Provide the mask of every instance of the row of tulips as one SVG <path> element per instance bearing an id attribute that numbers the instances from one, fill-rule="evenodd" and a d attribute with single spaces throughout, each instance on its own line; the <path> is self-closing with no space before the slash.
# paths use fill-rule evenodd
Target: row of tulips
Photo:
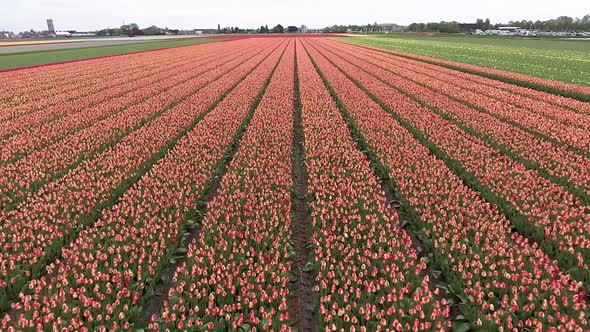
<path id="1" fill-rule="evenodd" d="M 52 259 L 66 242 L 76 237 L 81 228 L 97 219 L 104 207 L 112 205 L 123 192 L 148 170 L 150 166 L 166 152 L 177 137 L 196 124 L 209 110 L 209 106 L 213 104 L 269 55 L 268 50 L 243 63 L 220 79 L 211 83 L 136 131 L 127 136 L 119 143 L 99 154 L 95 158 L 86 160 L 59 180 L 45 185 L 34 195 L 30 196 L 15 209 L 3 214 L 0 223 L 0 274 L 0 302 L 6 303 L 6 298 L 19 291 L 26 280 L 39 275 L 48 260 Z M 252 41 L 252 48 L 277 48 L 279 42 L 275 40 Z M 193 90 L 192 86 L 186 84 L 179 87 L 184 95 Z M 160 105 L 160 109 L 167 104 Z"/>
<path id="2" fill-rule="evenodd" d="M 97 61 L 90 61 L 86 64 L 79 62 L 75 62 L 64 65 L 47 66 L 40 68 L 28 68 L 23 70 L 15 71 L 1 72 L 3 79 L 0 86 L 4 88 L 10 86 L 15 87 L 15 90 L 2 90 L 0 93 L 0 101 L 9 105 L 16 103 L 28 102 L 43 97 L 50 95 L 42 89 L 53 90 L 61 86 L 67 87 L 71 84 L 80 84 L 82 81 L 78 78 L 87 77 L 91 77 L 95 71 L 102 74 L 110 74 L 117 71 L 108 65 L 114 64 L 114 58 L 109 59 L 104 59 L 107 66 L 103 66 Z M 136 65 L 130 62 L 124 65 L 118 64 L 126 69 Z M 155 58 L 150 58 L 147 57 L 144 59 L 150 62 Z M 55 81 L 55 77 L 60 77 L 64 80 Z M 87 84 L 95 83 L 92 81 Z M 32 95 L 26 96 L 30 93 Z"/>
<path id="3" fill-rule="evenodd" d="M 140 79 L 130 77 L 130 82 L 121 86 L 113 87 L 110 92 L 104 91 L 108 98 L 100 97 L 99 101 L 90 105 L 78 105 L 76 101 L 55 109 L 51 108 L 18 118 L 26 123 L 3 123 L 9 132 L 21 131 L 2 142 L 2 150 L 0 156 L 0 163 L 8 163 L 22 157 L 32 151 L 41 149 L 47 145 L 77 131 L 90 126 L 150 97 L 169 89 L 178 84 L 195 72 L 202 73 L 201 67 L 210 63 L 212 59 L 226 58 L 231 55 L 238 54 L 242 49 L 238 48 L 232 52 L 228 49 L 215 55 L 207 56 L 197 53 L 197 57 L 190 57 L 173 65 L 162 66 L 156 70 L 152 70 L 148 75 Z M 54 113 L 53 117 L 47 115 L 47 113 Z"/>
<path id="4" fill-rule="evenodd" d="M 243 136 L 239 142 L 239 147 L 222 178 L 218 192 L 209 204 L 198 237 L 190 243 L 186 260 L 175 272 L 161 314 L 153 317 L 149 326 L 150 330 L 180 331 L 185 330 L 235 330 L 284 331 L 289 329 L 289 313 L 287 305 L 290 265 L 290 218 L 292 181 L 291 148 L 293 117 L 293 96 L 294 42 L 290 41 Z M 249 100 L 240 106 L 236 105 L 242 115 Z M 250 86 L 250 94 L 260 85 Z M 228 111 L 225 116 L 232 117 L 232 112 Z"/>
<path id="5" fill-rule="evenodd" d="M 539 171 L 543 176 L 568 189 L 575 195 L 588 202 L 590 198 L 590 158 L 577 155 L 563 147 L 544 140 L 485 113 L 478 112 L 471 108 L 440 93 L 435 89 L 426 87 L 420 84 L 415 80 L 416 74 L 405 70 L 395 69 L 387 70 L 347 52 L 336 44 L 332 45 L 322 44 L 321 46 L 342 58 L 375 75 L 395 88 L 427 105 L 443 116 L 457 123 L 460 127 L 476 136 L 511 157 L 523 163 L 529 168 Z"/>
<path id="6" fill-rule="evenodd" d="M 455 99 L 476 107 L 504 121 L 524 129 L 568 147 L 574 148 L 578 154 L 583 155 L 590 156 L 590 131 L 586 128 L 582 128 L 565 124 L 555 119 L 534 113 L 515 106 L 506 101 L 492 98 L 478 92 L 478 85 L 474 84 L 462 84 L 463 79 L 448 75 L 445 81 L 439 79 L 439 77 L 444 75 L 438 74 L 437 77 L 428 76 L 420 80 L 421 84 L 431 87 Z M 383 62 L 379 60 L 366 59 L 366 61 L 379 64 Z M 574 113 L 569 110 L 562 110 L 563 113 Z M 587 122 L 588 115 L 577 115 L 580 117 L 585 117 Z M 488 87 L 480 87 L 484 90 Z"/>
<path id="7" fill-rule="evenodd" d="M 36 98 L 30 101 L 18 100 L 5 106 L 0 111 L 0 121 L 3 123 L 9 121 L 15 122 L 21 117 L 39 112 L 43 113 L 46 109 L 50 110 L 57 109 L 63 105 L 78 105 L 83 106 L 92 101 L 92 98 L 100 98 L 103 92 L 108 93 L 112 88 L 120 85 L 129 84 L 129 78 L 137 79 L 143 77 L 147 73 L 162 66 L 163 63 L 154 60 L 153 63 L 147 63 L 145 67 L 135 63 L 131 66 L 122 63 L 119 67 L 119 71 L 115 71 L 111 73 L 104 73 L 100 71 L 84 75 L 74 84 L 64 86 L 62 89 L 51 91 L 53 93 L 45 96 L 46 92 L 24 92 L 31 98 Z M 59 82 L 59 75 L 53 78 Z M 16 87 L 11 87 L 11 89 L 19 89 Z M 3 132 L 2 137 L 6 136 Z"/>
<path id="8" fill-rule="evenodd" d="M 246 123 L 250 107 L 264 83 L 269 77 L 284 47 L 278 47 L 273 53 L 265 52 L 268 59 L 256 68 L 191 130 L 144 176 L 123 195 L 119 203 L 104 212 L 103 217 L 93 226 L 82 231 L 79 238 L 62 250 L 62 258 L 57 260 L 47 268 L 48 275 L 30 282 L 28 287 L 20 296 L 20 301 L 12 305 L 12 312 L 3 317 L 0 328 L 7 330 L 40 330 L 113 331 L 131 329 L 136 321 L 141 318 L 142 307 L 153 293 L 154 284 L 181 244 L 184 230 L 195 211 L 195 207 L 204 196 L 212 180 L 223 164 L 224 154 L 232 143 L 238 139 L 233 137 Z M 196 104 L 205 103 L 199 98 L 191 98 L 190 102 L 178 106 L 184 110 L 180 117 L 192 114 Z M 231 85 L 241 78 L 236 75 L 225 79 Z M 261 46 L 259 42 L 251 42 L 253 48 Z"/>
<path id="9" fill-rule="evenodd" d="M 232 53 L 228 55 L 219 55 L 218 59 L 204 64 L 197 62 L 197 67 L 176 74 L 174 79 L 163 81 L 135 92 L 127 98 L 127 103 L 143 101 L 124 109 L 113 116 L 97 122 L 53 144 L 39 150 L 15 162 L 0 167 L 0 172 L 8 176 L 0 178 L 0 191 L 4 194 L 0 200 L 0 207 L 6 210 L 11 210 L 17 204 L 48 181 L 55 180 L 80 163 L 113 146 L 131 132 L 139 128 L 145 123 L 159 116 L 165 111 L 167 106 L 179 101 L 217 79 L 240 64 L 261 50 L 252 49 L 238 49 L 241 53 Z M 120 107 L 119 100 L 114 100 L 108 104 L 115 108 Z M 41 140 L 43 136 L 32 136 Z"/>
<path id="10" fill-rule="evenodd" d="M 2 143 L 1 160 L 3 164 L 13 162 L 33 151 L 42 149 L 52 142 L 60 140 L 67 136 L 96 123 L 117 114 L 131 106 L 139 103 L 147 98 L 172 88 L 178 83 L 203 72 L 202 66 L 211 63 L 210 57 L 195 62 L 194 57 L 178 66 L 172 65 L 168 68 L 162 67 L 152 75 L 132 84 L 133 88 L 118 97 L 105 100 L 98 104 L 83 110 L 79 110 L 74 113 L 66 115 L 59 115 L 48 123 L 42 124 L 34 128 L 25 124 L 20 125 L 27 130 L 19 135 L 15 135 Z M 219 58 L 228 58 L 232 55 L 238 54 L 241 50 L 239 46 L 236 50 L 230 51 L 229 47 L 215 56 Z M 65 106 L 73 110 L 77 107 L 75 103 Z"/>
<path id="11" fill-rule="evenodd" d="M 527 95 L 553 95 L 556 103 L 581 106 L 588 110 L 588 106 L 583 106 L 584 102 L 576 102 L 575 99 L 563 97 L 557 94 L 542 92 L 547 88 L 556 91 L 549 91 L 565 95 L 570 94 L 573 96 L 579 95 L 583 96 L 587 100 L 590 96 L 590 87 L 577 85 L 553 80 L 529 76 L 527 75 L 462 63 L 425 56 L 397 51 L 392 50 L 388 50 L 371 47 L 373 49 L 435 65 L 448 67 L 457 71 L 464 71 L 471 76 L 482 76 L 492 78 L 494 82 L 500 83 L 503 81 L 520 85 L 510 84 L 508 85 L 513 86 Z M 526 87 L 530 84 L 530 88 Z"/>
<path id="12" fill-rule="evenodd" d="M 573 330 L 582 331 L 589 325 L 585 314 L 588 308 L 581 282 L 577 282 L 558 268 L 557 263 L 553 261 L 534 243 L 530 243 L 520 235 L 511 232 L 508 220 L 474 191 L 469 188 L 440 160 L 431 155 L 428 149 L 417 140 L 372 98 L 344 75 L 309 44 L 308 50 L 342 102 L 348 116 L 359 139 L 385 171 L 404 206 L 412 216 L 419 235 L 432 252 L 434 261 L 440 266 L 448 281 L 450 290 L 456 293 L 464 303 L 458 307 L 476 329 L 484 331 L 522 329 Z M 383 87 L 374 93 L 392 92 L 390 87 Z"/>
<path id="13" fill-rule="evenodd" d="M 93 60 L 35 69 L 31 69 L 8 73 L 0 73 L 2 79 L 0 85 L 11 88 L 1 91 L 4 98 L 0 96 L 0 114 L 6 109 L 10 110 L 15 107 L 31 110 L 48 107 L 57 103 L 62 103 L 76 99 L 88 93 L 87 88 L 96 91 L 96 86 L 107 84 L 115 78 L 119 78 L 126 73 L 143 68 L 156 68 L 166 63 L 174 63 L 192 54 L 187 50 L 174 52 L 167 51 L 151 52 L 133 56 L 122 56 L 106 59 Z M 214 52 L 221 44 L 212 44 L 201 47 L 193 47 L 192 52 L 203 51 L 207 49 Z M 97 79 L 104 76 L 105 80 Z M 64 95 L 63 91 L 70 92 Z"/>
<path id="14" fill-rule="evenodd" d="M 15 115 L 9 119 L 0 123 L 0 138 L 4 141 L 10 137 L 40 127 L 49 123 L 58 121 L 81 112 L 86 111 L 90 108 L 109 101 L 114 98 L 119 97 L 155 82 L 162 76 L 167 76 L 167 69 L 173 70 L 178 68 L 176 64 L 171 66 L 165 62 L 156 67 L 137 68 L 133 72 L 121 73 L 119 78 L 115 79 L 97 76 L 93 79 L 103 81 L 99 86 L 92 87 L 93 91 L 89 91 L 79 98 L 41 109 L 30 110 L 24 105 L 13 107 L 11 112 L 6 115 Z M 209 53 L 195 52 L 196 54 L 181 61 L 178 65 L 190 65 L 191 61 L 198 60 Z M 59 95 L 67 95 L 70 93 L 62 91 Z M 158 74 L 154 77 L 154 72 Z"/>
<path id="15" fill-rule="evenodd" d="M 400 70 L 411 71 L 429 78 L 430 79 L 445 82 L 448 84 L 455 84 L 462 88 L 470 90 L 476 94 L 485 96 L 517 107 L 520 112 L 526 113 L 530 112 L 538 114 L 550 119 L 554 119 L 569 126 L 578 127 L 588 130 L 590 127 L 590 114 L 581 112 L 576 112 L 569 108 L 555 105 L 545 100 L 532 98 L 514 92 L 508 89 L 481 83 L 475 81 L 463 79 L 457 79 L 452 70 L 423 63 L 401 57 L 397 57 L 359 47 L 355 47 L 338 43 L 339 45 L 346 46 L 358 56 L 362 56 L 365 60 L 378 60 L 381 64 L 393 65 L 394 70 Z"/>
<path id="16" fill-rule="evenodd" d="M 420 65 L 428 66 L 427 68 L 443 70 L 450 74 L 479 84 L 483 84 L 492 87 L 497 87 L 510 92 L 521 95 L 527 98 L 538 100 L 566 109 L 569 109 L 575 112 L 590 115 L 590 103 L 558 95 L 544 92 L 512 84 L 506 83 L 496 80 L 466 73 L 460 71 L 448 70 L 446 68 L 434 65 L 429 65 L 422 62 L 416 62 Z"/>
<path id="17" fill-rule="evenodd" d="M 22 71 L 29 75 L 10 75 L 13 73 L 0 73 L 2 77 L 2 86 L 7 88 L 1 92 L 3 96 L 0 100 L 0 114 L 2 114 L 2 120 L 6 117 L 5 113 L 15 107 L 19 108 L 22 111 L 45 107 L 80 96 L 80 91 L 90 88 L 100 82 L 95 79 L 97 75 L 108 77 L 119 77 L 120 72 L 134 71 L 141 68 L 140 64 L 132 62 L 122 63 L 114 68 L 107 65 L 103 67 L 91 66 L 95 71 L 83 70 L 72 68 L 70 71 L 60 66 L 54 66 L 60 71 L 53 71 L 49 70 L 33 73 L 29 70 Z M 63 91 L 71 91 L 71 95 L 63 95 Z M 148 61 L 148 65 L 153 65 L 154 58 Z M 53 85 L 49 84 L 51 76 L 53 79 Z M 54 79 L 57 77 L 61 78 L 58 80 Z M 115 70 L 118 66 L 119 71 Z"/>
<path id="18" fill-rule="evenodd" d="M 437 114 L 350 63 L 333 56 L 334 63 L 363 85 L 403 121 L 413 128 L 417 136 L 432 144 L 439 157 L 444 160 L 458 173 L 461 178 L 481 192 L 486 199 L 498 205 L 501 211 L 509 215 L 518 230 L 524 234 L 534 239 L 548 252 L 559 260 L 561 266 L 568 269 L 576 268 L 575 275 L 586 281 L 590 281 L 589 265 L 590 259 L 590 215 L 586 207 L 570 193 L 501 153 Z M 388 81 L 381 71 L 375 74 Z"/>
<path id="19" fill-rule="evenodd" d="M 449 319 L 450 306 L 444 298 L 440 298 L 439 289 L 430 290 L 429 277 L 425 272 L 427 266 L 425 258 L 419 258 L 409 236 L 400 226 L 400 221 L 396 211 L 389 207 L 367 158 L 356 146 L 338 109 L 310 60 L 302 44 L 297 46 L 298 75 L 301 83 L 300 94 L 302 109 L 302 122 L 305 141 L 305 162 L 307 170 L 313 235 L 311 241 L 313 248 L 314 268 L 317 273 L 315 290 L 319 306 L 317 310 L 321 325 L 327 330 L 366 331 L 392 330 L 421 331 L 444 330 L 451 327 Z"/>

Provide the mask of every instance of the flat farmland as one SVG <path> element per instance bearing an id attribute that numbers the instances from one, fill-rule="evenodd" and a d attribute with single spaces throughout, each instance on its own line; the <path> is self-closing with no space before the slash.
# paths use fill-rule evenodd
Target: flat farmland
<path id="1" fill-rule="evenodd" d="M 519 74 L 517 84 L 509 83 L 512 73 L 496 70 L 494 80 L 480 66 L 468 71 L 413 54 L 351 43 L 347 39 L 288 35 L 265 38 L 246 38 L 38 67 L 0 73 L 0 331 L 92 331 L 96 330 L 205 331 L 218 330 L 275 331 L 414 331 L 587 330 L 590 308 L 590 108 L 588 87 Z"/>

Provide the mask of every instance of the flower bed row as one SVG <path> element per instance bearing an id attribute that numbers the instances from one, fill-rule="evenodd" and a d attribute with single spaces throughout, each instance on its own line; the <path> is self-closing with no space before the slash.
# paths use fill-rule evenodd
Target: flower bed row
<path id="1" fill-rule="evenodd" d="M 70 71 L 63 68 L 59 71 L 51 73 L 46 71 L 35 75 L 31 75 L 14 77 L 4 73 L 0 74 L 3 79 L 1 85 L 7 89 L 2 91 L 2 97 L 0 99 L 0 114 L 2 114 L 2 119 L 11 114 L 4 114 L 16 107 L 21 110 L 21 112 L 51 105 L 81 96 L 80 92 L 84 93 L 100 82 L 94 79 L 99 75 L 106 77 L 120 77 L 120 73 L 132 72 L 138 70 L 142 66 L 138 63 L 129 62 L 127 63 L 121 63 L 116 66 L 92 66 L 89 68 L 70 68 Z M 155 59 L 148 59 L 147 66 L 152 66 L 159 61 Z M 72 92 L 72 95 L 62 96 L 63 90 Z M 53 84 L 50 84 L 50 78 L 53 78 Z M 55 77 L 59 77 L 58 81 Z"/>
<path id="2" fill-rule="evenodd" d="M 63 259 L 57 261 L 48 268 L 48 276 L 31 282 L 27 291 L 20 296 L 20 302 L 13 304 L 13 314 L 4 316 L 0 328 L 60 330 L 64 328 L 83 331 L 129 330 L 140 316 L 142 306 L 153 293 L 154 284 L 163 268 L 167 265 L 182 241 L 184 229 L 195 212 L 195 207 L 206 192 L 214 176 L 223 165 L 224 155 L 239 129 L 245 125 L 247 116 L 262 86 L 271 73 L 283 49 L 279 47 L 273 53 L 265 52 L 269 57 L 250 74 L 190 131 L 144 176 L 122 196 L 120 202 L 107 211 L 95 226 L 86 228 L 77 240 L 62 250 Z M 190 103 L 184 103 L 178 106 L 184 109 L 180 117 L 191 114 L 197 103 L 207 103 L 198 98 L 191 98 Z M 237 75 L 227 79 L 229 84 L 234 84 L 240 79 Z M 253 47 L 260 46 L 253 42 Z"/>
<path id="3" fill-rule="evenodd" d="M 136 79 L 141 77 L 155 69 L 163 65 L 158 61 L 152 61 L 155 63 L 146 63 L 144 67 L 138 63 L 133 63 L 130 67 L 124 63 L 113 67 L 120 69 L 111 73 L 104 73 L 99 70 L 94 73 L 89 73 L 80 77 L 77 82 L 70 85 L 61 86 L 57 83 L 60 89 L 51 89 L 51 94 L 45 95 L 47 91 L 33 92 L 22 92 L 30 98 L 35 97 L 35 99 L 27 101 L 23 98 L 15 99 L 10 103 L 0 110 L 0 121 L 4 126 L 6 122 L 16 122 L 20 117 L 45 111 L 45 109 L 53 110 L 71 104 L 75 105 L 79 104 L 83 106 L 92 102 L 92 98 L 100 98 L 101 94 L 107 90 L 112 90 L 120 85 L 129 84 L 129 79 Z M 60 81 L 60 76 L 55 76 L 54 80 Z M 14 86 L 9 89 L 16 89 L 19 87 Z M 36 96 L 42 92 L 43 96 Z"/>
<path id="4" fill-rule="evenodd" d="M 478 85 L 469 83 L 468 87 L 462 87 L 464 80 L 450 75 L 445 75 L 447 80 L 443 81 L 436 77 L 427 77 L 422 79 L 420 83 L 426 86 L 432 87 L 441 92 L 455 99 L 476 107 L 492 115 L 526 130 L 533 132 L 543 137 L 546 137 L 561 144 L 578 149 L 580 155 L 590 156 L 590 130 L 565 124 L 557 120 L 540 115 L 515 106 L 505 101 L 492 98 L 478 92 Z M 375 64 L 382 64 L 382 61 L 365 58 L 367 62 L 371 62 Z M 568 110 L 562 110 L 563 114 L 574 113 Z M 578 115 L 581 117 L 588 119 L 588 115 Z M 437 76 L 444 76 L 441 73 Z"/>
<path id="5" fill-rule="evenodd" d="M 427 266 L 425 258 L 419 258 L 409 236 L 399 225 L 400 221 L 396 211 L 389 207 L 367 158 L 356 146 L 339 111 L 301 44 L 297 48 L 297 55 L 302 111 L 302 123 L 305 136 L 305 162 L 308 174 L 308 188 L 311 199 L 310 207 L 312 220 L 313 267 L 317 273 L 315 291 L 318 302 L 317 311 L 321 326 L 328 330 L 356 330 L 376 331 L 391 328 L 398 330 L 429 331 L 450 329 L 449 313 L 450 306 L 445 299 L 437 297 L 439 290 L 430 291 L 429 276 L 424 272 Z M 355 108 L 368 112 L 364 107 L 371 106 L 363 102 L 354 104 Z M 336 91 L 340 91 L 341 86 L 335 86 Z"/>
<path id="6" fill-rule="evenodd" d="M 356 56 L 352 56 L 334 47 L 323 44 L 321 46 L 348 61 L 378 77 L 400 91 L 434 108 L 440 114 L 454 121 L 463 128 L 516 160 L 521 162 L 531 169 L 538 170 L 540 174 L 552 181 L 563 186 L 585 202 L 590 202 L 590 158 L 577 155 L 563 147 L 544 140 L 518 128 L 510 125 L 488 114 L 477 111 L 440 93 L 435 88 L 428 88 L 415 82 L 413 73 L 401 70 L 385 70 Z"/>
<path id="7" fill-rule="evenodd" d="M 290 158 L 293 122 L 293 85 L 294 47 L 292 40 L 288 45 L 243 137 L 239 140 L 239 147 L 222 179 L 218 193 L 208 205 L 199 236 L 189 245 L 187 259 L 175 272 L 161 313 L 153 317 L 148 327 L 152 330 L 178 331 L 183 330 L 226 330 L 251 329 L 280 331 L 289 329 L 289 318 L 287 302 L 290 267 L 290 218 L 292 181 L 291 176 L 292 167 Z"/>
<path id="8" fill-rule="evenodd" d="M 475 328 L 487 331 L 504 329 L 547 328 L 569 329 L 582 331 L 588 324 L 585 314 L 588 308 L 581 282 L 572 281 L 570 276 L 562 272 L 535 243 L 530 244 L 524 237 L 510 231 L 508 220 L 474 191 L 469 188 L 440 160 L 431 155 L 428 149 L 393 118 L 391 114 L 378 107 L 378 103 L 374 102 L 359 88 L 312 47 L 307 47 L 313 58 L 346 107 L 345 114 L 354 125 L 354 132 L 378 164 L 385 170 L 403 205 L 412 216 L 420 236 L 433 253 L 433 259 L 441 268 L 450 284 L 449 288 L 465 302 L 458 307 Z M 393 94 L 390 87 L 371 84 L 368 88 L 381 96 Z"/>
<path id="9" fill-rule="evenodd" d="M 548 252 L 558 259 L 562 267 L 569 269 L 576 268 L 575 275 L 588 282 L 590 278 L 588 271 L 590 259 L 590 216 L 585 206 L 570 193 L 509 158 L 435 113 L 365 72 L 339 58 L 333 58 L 334 63 L 362 84 L 394 112 L 399 118 L 408 123 L 424 141 L 430 142 L 436 150 L 440 152 L 439 157 L 449 163 L 451 168 L 463 179 L 482 193 L 485 198 L 499 206 L 501 211 L 507 214 L 520 232 L 534 239 Z M 386 73 L 377 72 L 379 76 Z M 389 78 L 381 76 L 385 81 Z"/>
<path id="10" fill-rule="evenodd" d="M 150 68 L 150 66 L 138 68 L 133 72 L 121 73 L 121 77 L 117 79 L 97 76 L 87 80 L 98 80 L 102 82 L 99 87 L 93 87 L 94 91 L 84 93 L 82 97 L 74 100 L 69 100 L 46 108 L 29 110 L 24 104 L 13 108 L 11 113 L 18 113 L 8 120 L 0 123 L 0 138 L 4 141 L 21 133 L 29 132 L 33 129 L 43 126 L 80 113 L 89 111 L 94 106 L 98 106 L 109 101 L 114 98 L 119 97 L 153 83 L 165 78 L 170 71 L 173 71 L 181 65 L 190 66 L 195 60 L 199 60 L 209 53 L 196 52 L 196 55 L 188 56 L 183 60 L 171 65 L 165 62 L 154 68 Z M 62 91 L 53 97 L 59 97 L 62 95 L 69 95 L 71 91 Z M 160 74 L 154 77 L 153 72 Z"/>
<path id="11" fill-rule="evenodd" d="M 0 153 L 0 164 L 12 162 L 32 151 L 41 149 L 50 143 L 58 140 L 74 132 L 90 126 L 148 98 L 167 90 L 190 78 L 207 71 L 202 70 L 203 66 L 210 66 L 212 59 L 232 58 L 244 51 L 238 47 L 237 50 L 226 49 L 225 51 L 208 57 L 201 54 L 194 58 L 189 58 L 173 65 L 161 67 L 141 80 L 134 80 L 126 86 L 114 87 L 120 91 L 115 95 L 105 92 L 108 98 L 100 97 L 101 101 L 86 108 L 81 107 L 74 102 L 60 109 L 67 111 L 62 114 L 57 113 L 53 118 L 47 118 L 43 113 L 50 110 L 41 111 L 22 118 L 23 121 L 32 120 L 30 124 L 21 124 L 23 131 L 19 134 L 14 135 L 2 142 L 3 149 Z"/>
<path id="12" fill-rule="evenodd" d="M 52 259 L 63 245 L 75 237 L 81 228 L 97 219 L 102 208 L 112 205 L 121 194 L 143 174 L 169 149 L 174 140 L 188 128 L 195 125 L 207 112 L 209 106 L 213 104 L 268 56 L 268 52 L 264 52 L 241 65 L 220 79 L 208 85 L 172 108 L 159 117 L 127 136 L 119 143 L 91 159 L 85 161 L 58 181 L 49 183 L 15 209 L 2 216 L 0 227 L 0 268 L 0 303 L 9 296 L 14 296 L 14 291 L 18 292 L 27 279 L 37 277 L 47 261 Z M 252 41 L 252 47 L 278 47 L 277 41 Z M 193 86 L 183 85 L 184 91 L 193 91 Z"/>
<path id="13" fill-rule="evenodd" d="M 532 98 L 495 86 L 461 78 L 460 80 L 454 75 L 452 70 L 444 68 L 426 64 L 400 57 L 389 56 L 383 53 L 360 48 L 353 47 L 339 43 L 334 43 L 351 51 L 367 60 L 377 60 L 381 63 L 393 66 L 394 70 L 410 71 L 428 78 L 428 79 L 438 81 L 454 84 L 462 88 L 467 89 L 476 94 L 485 96 L 517 107 L 521 113 L 526 113 L 531 112 L 541 115 L 550 119 L 554 119 L 569 126 L 578 127 L 588 130 L 590 127 L 590 114 L 572 111 L 572 109 L 565 107 L 557 106 L 541 99 Z"/>
<path id="14" fill-rule="evenodd" d="M 99 91 L 94 86 L 107 84 L 117 77 L 122 77 L 125 73 L 139 69 L 151 69 L 159 67 L 166 63 L 175 63 L 197 52 L 214 52 L 219 49 L 221 44 L 212 44 L 206 46 L 193 48 L 192 51 L 186 50 L 177 50 L 165 52 L 149 52 L 141 55 L 125 56 L 68 64 L 9 73 L 0 73 L 1 78 L 0 84 L 8 89 L 2 91 L 0 99 L 0 114 L 7 110 L 11 110 L 16 107 L 26 110 L 33 110 L 77 99 L 88 93 L 88 89 Z M 106 80 L 97 80 L 97 77 L 104 77 Z M 64 96 L 63 91 L 70 92 Z"/>
<path id="15" fill-rule="evenodd" d="M 251 48 L 246 52 L 242 51 L 240 55 L 233 54 L 220 58 L 205 65 L 201 64 L 198 69 L 175 74 L 179 81 L 166 82 L 156 85 L 152 91 L 138 91 L 137 97 L 145 100 L 128 108 L 114 116 L 98 122 L 54 144 L 35 152 L 16 162 L 0 167 L 0 171 L 7 176 L 0 179 L 0 191 L 4 194 L 0 199 L 0 207 L 5 210 L 9 210 L 47 182 L 56 179 L 75 166 L 114 145 L 131 132 L 139 128 L 145 123 L 159 116 L 166 110 L 166 106 L 179 101 L 217 79 L 261 51 Z"/>

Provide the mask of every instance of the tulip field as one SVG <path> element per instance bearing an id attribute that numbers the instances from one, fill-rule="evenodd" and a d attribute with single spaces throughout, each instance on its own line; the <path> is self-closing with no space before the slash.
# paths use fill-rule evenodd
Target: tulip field
<path id="1" fill-rule="evenodd" d="M 273 36 L 264 38 L 244 38 L 0 72 L 0 331 L 590 331 L 590 108 L 588 87 L 496 70 L 489 76 L 482 67 L 437 62 L 422 56 L 349 43 L 347 39 L 300 35 Z M 493 77 L 518 77 L 518 84 Z"/>

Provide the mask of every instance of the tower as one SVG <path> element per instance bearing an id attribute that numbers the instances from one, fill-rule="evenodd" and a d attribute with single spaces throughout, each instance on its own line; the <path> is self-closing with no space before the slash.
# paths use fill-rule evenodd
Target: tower
<path id="1" fill-rule="evenodd" d="M 55 30 L 54 26 L 53 21 L 52 19 L 47 19 L 47 22 L 48 32 L 52 34 L 55 34 Z"/>

